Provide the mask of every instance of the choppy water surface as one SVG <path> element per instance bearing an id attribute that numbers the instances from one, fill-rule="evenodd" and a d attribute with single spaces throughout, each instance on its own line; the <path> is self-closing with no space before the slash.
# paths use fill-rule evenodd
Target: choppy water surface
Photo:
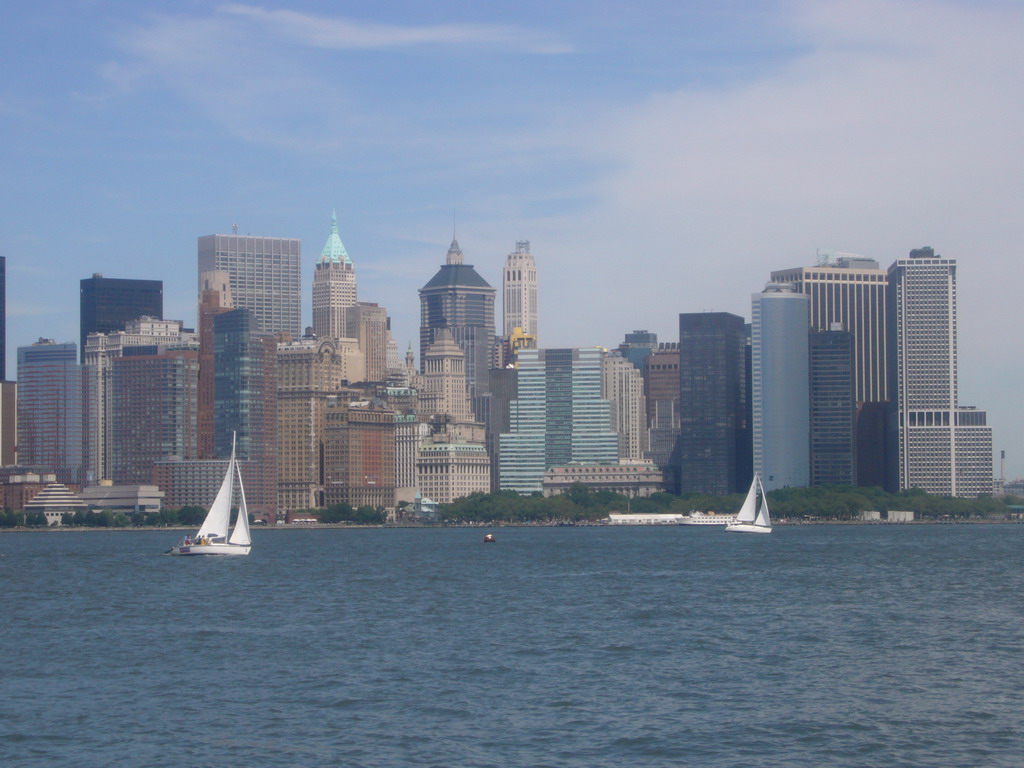
<path id="1" fill-rule="evenodd" d="M 0 534 L 0 574 L 4 591 L 0 619 L 0 764 L 23 766 L 827 766 L 1018 766 L 1024 758 L 1024 578 L 1020 569 L 1024 526 L 779 526 L 770 537 L 688 528 L 496 528 L 497 544 L 482 544 L 483 529 L 254 531 L 254 553 L 248 558 L 174 558 L 160 554 L 177 539 L 174 532 L 45 532 Z"/>

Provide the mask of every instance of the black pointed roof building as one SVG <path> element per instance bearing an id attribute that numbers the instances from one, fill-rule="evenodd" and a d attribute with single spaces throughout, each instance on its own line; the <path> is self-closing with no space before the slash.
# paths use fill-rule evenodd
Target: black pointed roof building
<path id="1" fill-rule="evenodd" d="M 467 382 L 477 419 L 481 418 L 479 398 L 486 393 L 488 371 L 492 366 L 493 352 L 495 341 L 495 290 L 476 271 L 472 265 L 463 263 L 463 252 L 454 238 L 447 254 L 446 262 L 425 286 L 419 290 L 421 307 L 420 346 L 421 366 L 427 348 L 434 342 L 436 332 L 445 327 L 465 353 Z"/>

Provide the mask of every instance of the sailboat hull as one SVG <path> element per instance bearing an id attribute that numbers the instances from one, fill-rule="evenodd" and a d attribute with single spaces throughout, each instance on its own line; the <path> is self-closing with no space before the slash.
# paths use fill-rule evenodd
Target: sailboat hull
<path id="1" fill-rule="evenodd" d="M 238 545 L 214 543 L 215 544 L 180 546 L 175 546 L 166 554 L 189 556 L 209 555 L 230 556 L 248 555 L 250 553 L 251 545 Z"/>
<path id="2" fill-rule="evenodd" d="M 745 523 L 738 523 L 727 525 L 725 529 L 727 531 L 741 532 L 758 533 L 770 533 L 773 529 L 769 526 L 760 526 L 755 524 Z"/>

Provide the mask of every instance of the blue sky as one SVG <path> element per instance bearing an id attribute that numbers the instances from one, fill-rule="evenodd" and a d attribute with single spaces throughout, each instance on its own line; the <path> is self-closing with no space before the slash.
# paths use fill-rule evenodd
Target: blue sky
<path id="1" fill-rule="evenodd" d="M 306 323 L 311 274 L 336 208 L 343 240 L 357 267 L 360 299 L 388 307 L 400 346 L 417 338 L 418 289 L 443 261 L 454 225 L 467 260 L 496 287 L 503 259 L 518 239 L 530 239 L 541 277 L 542 346 L 616 345 L 630 329 L 650 329 L 671 342 L 679 312 L 715 309 L 750 316 L 750 298 L 776 269 L 813 263 L 818 247 L 861 253 L 886 265 L 923 244 L 959 261 L 960 391 L 962 402 L 989 409 L 997 449 L 1007 449 L 1007 475 L 1024 475 L 1024 416 L 1016 392 L 1024 372 L 1019 346 L 1022 222 L 1024 8 L 1013 2 L 891 2 L 884 0 L 796 2 L 377 2 L 46 2 L 8 4 L 0 34 L 0 254 L 8 258 L 8 366 L 12 376 L 14 349 L 41 336 L 77 340 L 78 280 L 91 274 L 164 280 L 165 314 L 195 324 L 196 237 L 230 230 L 303 239 Z"/>

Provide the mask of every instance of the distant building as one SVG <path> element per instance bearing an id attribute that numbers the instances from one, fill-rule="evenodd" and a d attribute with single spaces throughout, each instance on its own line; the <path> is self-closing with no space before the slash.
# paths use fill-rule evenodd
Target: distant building
<path id="1" fill-rule="evenodd" d="M 659 348 L 657 334 L 643 330 L 637 330 L 625 334 L 624 340 L 618 347 L 619 352 L 639 370 L 644 371 L 645 359 Z"/>
<path id="2" fill-rule="evenodd" d="M 477 421 L 484 421 L 482 397 L 487 393 L 488 372 L 492 367 L 495 340 L 494 289 L 469 265 L 463 263 L 464 257 L 457 241 L 453 239 L 444 264 L 431 280 L 419 290 L 421 311 L 420 326 L 420 352 L 421 370 L 427 348 L 434 342 L 438 330 L 446 328 L 465 353 L 466 378 Z"/>
<path id="3" fill-rule="evenodd" d="M 908 258 L 898 259 L 889 267 L 891 358 L 893 404 L 892 441 L 899 489 L 920 488 L 928 493 L 971 498 L 992 493 L 993 481 L 992 434 L 984 411 L 958 404 L 957 361 L 956 260 L 937 256 L 931 247 L 912 250 Z"/>
<path id="4" fill-rule="evenodd" d="M 488 493 L 490 489 L 490 464 L 484 445 L 462 442 L 443 441 L 427 442 L 420 447 L 417 465 L 419 487 L 423 495 L 440 504 L 446 504 L 473 493 Z"/>
<path id="5" fill-rule="evenodd" d="M 357 286 L 354 265 L 339 236 L 336 215 L 332 214 L 330 233 L 315 267 L 312 290 L 313 333 L 320 339 L 335 339 L 354 336 L 347 328 L 347 310 L 357 303 Z"/>
<path id="6" fill-rule="evenodd" d="M 283 343 L 277 346 L 277 423 L 278 509 L 291 510 L 324 507 L 324 470 L 322 452 L 325 416 L 328 401 L 336 397 L 344 379 L 345 361 L 337 352 L 336 342 L 326 338 Z"/>
<path id="7" fill-rule="evenodd" d="M 329 401 L 325 415 L 324 452 L 325 507 L 346 503 L 355 508 L 366 506 L 385 508 L 395 504 L 395 412 L 375 404 L 371 401 L 349 402 L 340 397 Z"/>
<path id="8" fill-rule="evenodd" d="M 18 462 L 23 465 L 42 467 L 55 473 L 58 481 L 70 484 L 82 483 L 83 445 L 82 402 L 82 373 L 75 342 L 57 344 L 51 339 L 41 339 L 32 345 L 18 348 L 17 448 Z"/>
<path id="9" fill-rule="evenodd" d="M 522 350 L 519 357 L 516 399 L 511 402 L 509 432 L 500 434 L 500 488 L 526 494 L 541 491 L 545 471 L 552 467 L 567 465 L 573 462 L 594 463 L 615 463 L 618 458 L 618 437 L 612 428 L 611 403 L 601 396 L 603 351 L 599 348 Z"/>
<path id="10" fill-rule="evenodd" d="M 386 309 L 375 303 L 360 302 L 346 309 L 347 332 L 357 340 L 364 367 L 362 380 L 373 382 L 385 382 L 388 377 L 389 366 L 388 357 L 388 349 L 390 338 L 390 322 Z"/>
<path id="11" fill-rule="evenodd" d="M 705 313 L 684 313 L 679 316 L 680 334 L 679 342 L 680 404 L 679 477 L 680 491 L 724 495 L 746 489 L 750 477 L 740 477 L 741 458 L 744 454 L 746 333 L 743 318 L 728 313 L 709 312 Z"/>
<path id="12" fill-rule="evenodd" d="M 182 328 L 182 322 L 144 316 L 127 322 L 122 330 L 105 333 L 90 333 L 86 340 L 85 362 L 83 366 L 83 402 L 85 439 L 84 448 L 84 484 L 89 486 L 114 476 L 112 457 L 115 446 L 114 434 L 113 371 L 114 361 L 129 355 L 156 356 L 169 350 L 197 352 L 197 335 L 191 330 Z M 196 441 L 195 426 L 189 429 L 187 440 L 191 446 Z M 191 420 L 195 418 L 195 403 L 186 410 Z M 173 386 L 175 378 L 160 382 L 161 386 Z M 133 482 L 149 482 L 147 477 Z M 144 389 L 142 396 L 148 400 L 148 394 Z M 156 409 L 151 407 L 151 413 L 156 414 Z M 185 415 L 183 410 L 176 418 Z"/>
<path id="13" fill-rule="evenodd" d="M 88 510 L 85 502 L 65 485 L 61 483 L 54 482 L 48 484 L 36 495 L 24 505 L 24 510 L 27 514 L 36 513 L 43 513 L 48 526 L 58 526 L 62 525 L 64 515 Z"/>
<path id="14" fill-rule="evenodd" d="M 129 515 L 143 515 L 161 512 L 164 493 L 155 485 L 124 485 L 103 484 L 82 490 L 81 498 L 91 511 L 109 510 L 115 513 L 119 512 Z"/>
<path id="15" fill-rule="evenodd" d="M 613 428 L 618 435 L 618 459 L 641 460 L 648 443 L 646 404 L 644 394 L 644 381 L 641 373 L 630 361 L 615 351 L 605 355 L 602 368 L 602 397 L 612 404 Z"/>
<path id="16" fill-rule="evenodd" d="M 240 308 L 213 317 L 215 358 L 215 399 L 214 448 L 218 458 L 229 458 L 235 439 L 237 458 L 255 461 L 260 467 L 258 482 L 245 488 L 248 506 L 253 513 L 275 515 L 277 510 L 277 343 L 273 336 L 259 331 L 255 315 L 248 309 Z"/>
<path id="17" fill-rule="evenodd" d="M 516 241 L 515 250 L 506 257 L 503 273 L 503 297 L 504 335 L 507 339 L 512 336 L 516 327 L 536 341 L 538 334 L 538 281 L 536 265 L 530 250 L 530 242 L 526 240 Z"/>
<path id="18" fill-rule="evenodd" d="M 808 298 L 785 283 L 769 283 L 763 292 L 752 295 L 752 358 L 753 464 L 765 489 L 770 490 L 786 487 L 806 487 L 809 483 L 809 439 Z"/>
<path id="19" fill-rule="evenodd" d="M 810 417 L 810 486 L 856 484 L 855 427 L 856 403 L 854 397 L 852 334 L 838 329 L 811 333 L 809 337 Z"/>
<path id="20" fill-rule="evenodd" d="M 234 308 L 249 309 L 254 314 L 259 330 L 271 334 L 284 333 L 297 340 L 302 334 L 301 315 L 301 241 L 297 239 L 231 234 L 217 234 L 198 237 L 198 274 L 200 278 L 199 291 L 203 290 L 201 276 L 206 272 L 219 271 L 228 273 Z"/>
<path id="21" fill-rule="evenodd" d="M 92 277 L 80 280 L 80 340 L 81 362 L 85 362 L 87 336 L 92 333 L 108 333 L 124 330 L 127 322 L 145 316 L 161 320 L 163 316 L 163 281 L 108 278 L 97 272 Z"/>
<path id="22" fill-rule="evenodd" d="M 660 344 L 644 356 L 642 369 L 644 382 L 644 392 L 647 410 L 648 440 L 643 457 L 654 462 L 665 475 L 666 490 L 678 492 L 679 449 L 680 431 L 680 359 L 678 342 Z"/>
<path id="23" fill-rule="evenodd" d="M 197 459 L 196 446 L 198 367 L 198 349 L 175 349 L 143 355 L 131 355 L 114 358 L 111 366 L 110 431 L 110 477 L 118 486 L 151 484 L 153 480 L 153 466 L 156 461 L 174 456 L 189 459 Z"/>
<path id="24" fill-rule="evenodd" d="M 197 396 L 197 454 L 199 459 L 208 460 L 216 458 L 214 443 L 215 419 L 215 349 L 214 318 L 234 309 L 230 283 L 230 275 L 225 271 L 211 271 L 200 274 L 200 289 L 198 317 L 199 359 L 199 378 Z"/>
<path id="25" fill-rule="evenodd" d="M 597 463 L 593 464 L 573 463 L 566 466 L 552 467 L 545 472 L 542 486 L 544 496 L 548 497 L 565 494 L 571 490 L 574 485 L 582 485 L 594 491 L 607 491 L 635 498 L 640 497 L 647 497 L 665 490 L 664 474 L 650 461 L 623 460 L 612 464 Z"/>

